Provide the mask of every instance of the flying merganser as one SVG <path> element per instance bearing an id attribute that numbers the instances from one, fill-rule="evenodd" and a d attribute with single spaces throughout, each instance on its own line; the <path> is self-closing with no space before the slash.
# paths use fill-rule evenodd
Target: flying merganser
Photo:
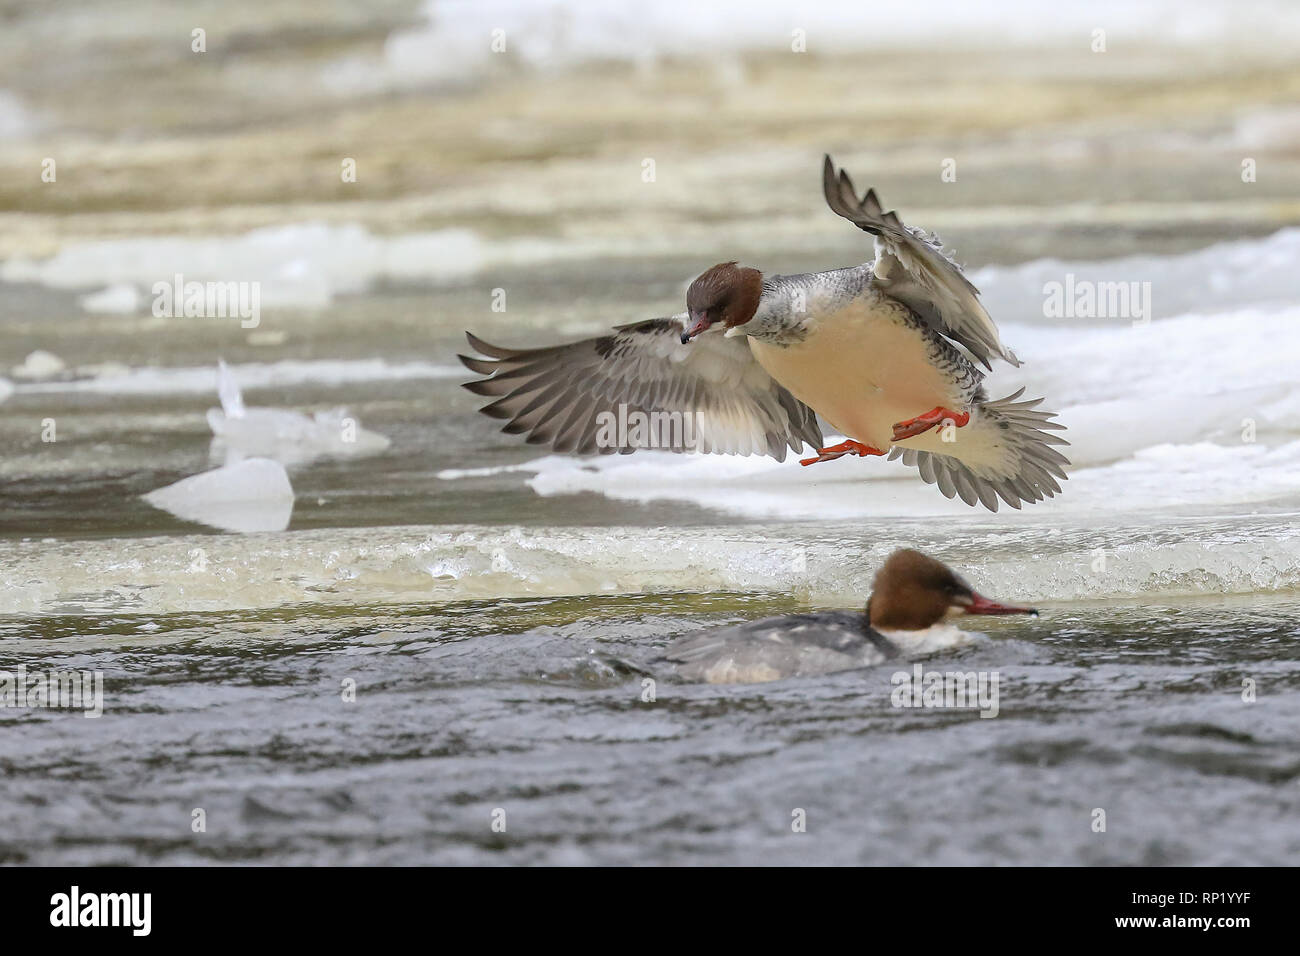
<path id="1" fill-rule="evenodd" d="M 897 656 L 916 656 L 970 642 L 971 635 L 943 621 L 950 613 L 983 615 L 1038 614 L 1034 609 L 998 603 L 981 596 L 946 565 L 913 549 L 895 551 L 876 574 L 873 590 L 864 612 L 838 611 L 780 616 L 737 625 L 712 628 L 677 639 L 666 649 L 663 659 L 677 665 L 677 675 L 686 681 L 714 683 L 754 683 L 868 667 Z"/>
<path id="2" fill-rule="evenodd" d="M 993 355 L 1019 367 L 970 283 L 936 237 L 904 225 L 894 212 L 884 212 L 872 189 L 859 201 L 850 178 L 825 157 L 824 194 L 831 210 L 876 237 L 874 262 L 819 273 L 769 276 L 731 261 L 715 265 L 690 284 L 686 313 L 620 326 L 612 334 L 549 348 L 514 350 L 491 345 L 468 333 L 469 344 L 486 358 L 459 356 L 469 369 L 486 377 L 464 384 L 473 393 L 496 399 L 480 411 L 508 422 L 502 430 L 569 453 L 628 453 L 642 447 L 747 455 L 761 452 L 784 462 L 787 446 L 798 453 L 806 442 L 819 450 L 804 466 L 848 455 L 900 458 L 946 495 L 998 511 L 999 498 L 1015 508 L 1059 493 L 1068 460 L 1052 446 L 1069 444 L 1051 431 L 1062 429 L 1036 401 L 1019 401 L 1022 389 L 995 401 L 988 399 L 976 360 L 989 370 Z M 825 448 L 817 414 L 848 439 Z"/>

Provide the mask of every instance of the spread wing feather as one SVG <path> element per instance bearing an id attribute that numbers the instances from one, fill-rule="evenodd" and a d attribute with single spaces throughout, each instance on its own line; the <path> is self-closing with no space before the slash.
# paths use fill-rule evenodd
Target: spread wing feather
<path id="1" fill-rule="evenodd" d="M 822 434 L 814 412 L 776 382 L 756 363 L 744 338 L 725 338 L 721 331 L 706 332 L 684 346 L 680 340 L 686 317 L 682 315 L 625 325 L 604 336 L 553 347 L 515 350 L 493 345 L 467 333 L 469 343 L 482 357 L 459 356 L 467 368 L 483 377 L 463 386 L 476 394 L 495 399 L 480 411 L 506 422 L 503 432 L 527 435 L 527 443 L 551 445 L 556 451 L 589 454 L 629 453 L 642 447 L 743 455 L 765 454 L 783 462 L 788 448 L 798 453 L 805 443 L 821 447 Z M 637 421 L 647 423 L 638 434 Z"/>

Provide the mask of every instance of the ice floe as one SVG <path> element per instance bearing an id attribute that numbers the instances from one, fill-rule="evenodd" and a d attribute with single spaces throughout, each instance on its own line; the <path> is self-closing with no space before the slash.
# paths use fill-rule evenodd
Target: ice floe
<path id="1" fill-rule="evenodd" d="M 12 368 L 11 373 L 15 378 L 30 380 L 42 380 L 51 378 L 60 374 L 66 370 L 66 364 L 62 359 L 50 352 L 38 349 L 27 356 L 23 363 Z"/>
<path id="2" fill-rule="evenodd" d="M 934 0 L 930 3 L 875 6 L 865 18 L 859 0 L 823 0 L 814 4 L 756 4 L 750 0 L 663 0 L 654 4 L 588 4 L 578 0 L 424 0 L 424 20 L 390 34 L 379 59 L 356 57 L 330 63 L 322 74 L 326 84 L 343 94 L 444 84 L 464 84 L 508 65 L 555 71 L 590 61 L 625 61 L 647 70 L 666 57 L 701 57 L 723 69 L 748 51 L 790 51 L 796 39 L 805 37 L 809 49 L 833 53 L 876 48 L 997 47 L 1077 43 L 1100 24 L 1131 41 L 1162 45 L 1215 41 L 1225 47 L 1259 47 L 1259 32 L 1253 24 L 1267 22 L 1272 38 L 1300 37 L 1300 14 L 1288 0 L 1253 0 L 1245 14 L 1233 6 L 1158 0 L 1138 5 L 1124 0 L 1065 0 L 1045 6 L 1033 0 L 1007 0 L 995 5 L 972 4 L 961 0 Z"/>
<path id="3" fill-rule="evenodd" d="M 214 434 L 211 450 L 213 458 L 229 464 L 251 457 L 272 458 L 287 466 L 300 465 L 320 459 L 363 457 L 381 453 L 389 447 L 390 441 L 386 436 L 366 430 L 344 407 L 320 411 L 311 416 L 289 409 L 246 407 L 234 375 L 224 362 L 220 362 L 218 372 L 218 393 L 222 407 L 207 411 L 207 420 Z"/>
<path id="4" fill-rule="evenodd" d="M 375 359 L 285 360 L 266 363 L 247 363 L 234 367 L 234 372 L 246 388 L 290 387 L 308 385 L 339 385 L 357 382 L 457 378 L 465 374 L 462 365 L 416 361 L 397 363 Z M 213 366 L 181 367 L 128 367 L 119 363 L 111 362 L 76 367 L 70 377 L 23 385 L 19 388 L 26 393 L 79 392 L 131 395 L 210 392 L 217 388 L 217 371 Z"/>
<path id="5" fill-rule="evenodd" d="M 186 478 L 142 496 L 146 502 L 179 518 L 227 531 L 244 532 L 282 531 L 288 527 L 294 505 L 294 494 L 284 465 L 266 458 L 249 458 L 231 465 L 227 465 Z"/>

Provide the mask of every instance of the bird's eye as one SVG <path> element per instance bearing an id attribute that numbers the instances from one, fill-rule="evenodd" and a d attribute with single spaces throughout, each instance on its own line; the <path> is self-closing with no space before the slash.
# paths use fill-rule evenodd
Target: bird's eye
<path id="1" fill-rule="evenodd" d="M 947 585 L 945 589 L 947 595 L 952 603 L 956 605 L 965 605 L 973 602 L 973 593 L 968 587 L 956 582 L 952 582 Z"/>

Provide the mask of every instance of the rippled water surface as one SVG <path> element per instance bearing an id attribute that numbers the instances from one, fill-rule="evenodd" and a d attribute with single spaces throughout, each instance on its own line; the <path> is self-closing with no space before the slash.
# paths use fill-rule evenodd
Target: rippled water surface
<path id="1" fill-rule="evenodd" d="M 1000 714 L 983 720 L 973 711 L 896 709 L 889 700 L 897 665 L 766 685 L 727 687 L 678 684 L 656 659 L 667 637 L 702 626 L 776 611 L 787 602 L 760 594 L 666 592 L 655 595 L 502 600 L 376 607 L 299 606 L 277 612 L 111 615 L 87 634 L 83 619 L 52 617 L 36 628 L 8 626 L 2 649 L 63 668 L 102 668 L 106 674 L 106 715 L 96 721 L 64 713 L 7 717 L 2 856 L 17 862 L 570 863 L 1291 863 L 1300 847 L 1295 784 L 1300 772 L 1293 731 L 1300 714 L 1297 600 L 1220 598 L 1121 605 L 1049 605 L 1041 619 L 991 628 L 987 643 L 927 660 L 927 668 L 998 673 Z M 207 812 L 207 834 L 189 833 L 195 807 Z M 1096 807 L 1107 811 L 1106 833 L 1091 830 Z M 807 832 L 791 832 L 794 810 L 806 811 Z M 357 681 L 356 701 L 341 700 L 345 680 Z M 505 811 L 506 833 L 490 829 L 497 810 Z M 1255 701 L 1243 702 L 1244 680 L 1255 682 Z"/>

